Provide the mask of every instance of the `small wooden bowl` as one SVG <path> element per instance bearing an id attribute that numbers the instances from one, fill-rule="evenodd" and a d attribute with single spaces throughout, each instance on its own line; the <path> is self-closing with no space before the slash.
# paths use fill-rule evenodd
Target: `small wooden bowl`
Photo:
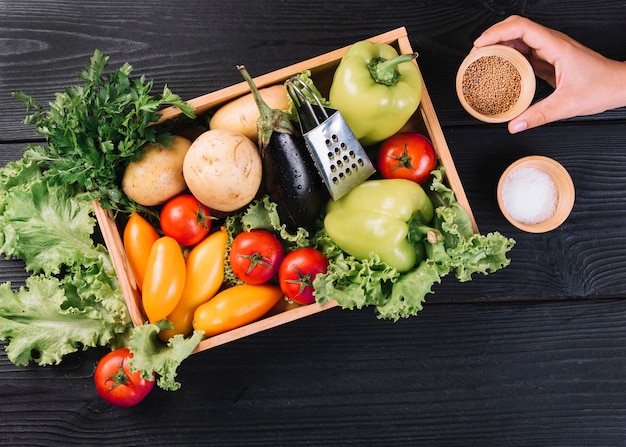
<path id="1" fill-rule="evenodd" d="M 536 79 L 532 67 L 524 55 L 512 48 L 504 45 L 491 45 L 474 50 L 464 59 L 457 73 L 456 82 L 457 95 L 461 104 L 468 113 L 477 119 L 489 123 L 500 123 L 509 121 L 519 115 L 528 108 L 534 98 L 536 86 Z M 481 69 L 478 74 L 474 63 L 481 64 Z M 516 70 L 519 75 L 519 79 L 514 79 Z M 520 93 L 515 101 L 514 97 L 516 92 Z M 511 65 L 516 69 L 511 70 Z"/>
<path id="2" fill-rule="evenodd" d="M 573 207 L 575 199 L 575 188 L 571 177 L 565 168 L 558 162 L 550 158 L 542 156 L 529 156 L 518 160 L 509 166 L 502 175 L 499 181 L 497 189 L 497 200 L 501 211 L 506 219 L 514 226 L 524 231 L 534 233 L 541 233 L 553 230 L 562 224 L 568 217 Z M 556 197 L 554 211 L 548 219 L 534 223 L 522 222 L 516 219 L 507 208 L 506 203 L 508 202 L 505 196 L 505 184 L 513 172 L 523 168 L 535 168 L 537 172 L 546 174 L 553 183 L 556 190 Z M 527 184 L 527 192 L 529 192 L 534 185 Z"/>

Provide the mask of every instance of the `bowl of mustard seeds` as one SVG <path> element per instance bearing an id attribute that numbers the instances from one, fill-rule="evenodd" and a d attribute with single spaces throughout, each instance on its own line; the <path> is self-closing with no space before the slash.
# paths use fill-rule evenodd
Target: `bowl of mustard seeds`
<path id="1" fill-rule="evenodd" d="M 457 73 L 456 88 L 459 100 L 466 111 L 475 118 L 484 122 L 493 123 L 500 123 L 509 121 L 523 112 L 531 103 L 534 97 L 536 85 L 535 75 L 531 65 L 523 54 L 513 48 L 503 45 L 491 45 L 474 50 L 464 59 Z"/>

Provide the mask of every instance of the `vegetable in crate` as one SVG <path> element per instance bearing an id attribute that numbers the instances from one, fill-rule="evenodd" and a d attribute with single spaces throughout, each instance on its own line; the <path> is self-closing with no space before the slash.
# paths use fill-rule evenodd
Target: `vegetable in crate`
<path id="1" fill-rule="evenodd" d="M 161 237 L 156 229 L 144 218 L 137 212 L 133 212 L 125 225 L 123 235 L 123 244 L 128 260 L 129 266 L 139 290 L 142 289 L 147 266 L 152 246 Z"/>
<path id="2" fill-rule="evenodd" d="M 234 237 L 229 253 L 229 264 L 235 276 L 240 280 L 248 284 L 263 284 L 268 282 L 274 278 L 278 272 L 279 267 L 285 256 L 285 252 L 282 241 L 270 231 L 263 229 L 254 229 L 247 231 L 243 231 Z"/>
<path id="3" fill-rule="evenodd" d="M 437 156 L 434 148 L 430 140 L 423 135 L 415 132 L 402 132 L 394 135 L 384 141 L 378 149 L 377 160 L 377 169 L 384 178 L 404 178 L 416 182 L 423 185 L 430 177 L 432 170 L 436 168 L 437 162 Z"/>
<path id="4" fill-rule="evenodd" d="M 169 147 L 159 144 L 146 143 L 140 149 L 140 155 L 138 159 L 130 162 L 125 168 L 122 178 L 122 190 L 128 197 L 140 205 L 149 206 L 161 205 L 166 201 L 184 191 L 187 187 L 183 174 L 183 162 L 192 142 L 186 138 L 174 135 Z"/>
<path id="5" fill-rule="evenodd" d="M 248 284 L 238 284 L 222 291 L 210 300 L 197 308 L 194 314 L 193 325 L 195 330 L 204 331 L 205 336 L 210 337 L 254 322 L 270 311 L 284 296 L 279 286 L 268 284 L 253 285 Z"/>
<path id="6" fill-rule="evenodd" d="M 188 187 L 191 192 L 198 200 L 211 209 L 227 213 L 240 209 L 252 201 L 257 193 L 262 181 L 262 162 L 256 146 L 250 139 L 237 132 L 224 129 L 212 129 L 203 133 L 195 139 L 185 157 L 183 165 L 183 174 Z"/>
<path id="7" fill-rule="evenodd" d="M 300 247 L 288 253 L 281 264 L 278 272 L 279 278 L 279 284 L 286 297 L 299 304 L 311 304 L 315 302 L 313 282 L 318 274 L 326 273 L 329 262 L 327 257 L 320 251 L 310 247 Z"/>
<path id="8" fill-rule="evenodd" d="M 260 117 L 258 121 L 259 146 L 263 163 L 263 183 L 271 200 L 277 204 L 281 221 L 292 230 L 300 227 L 310 230 L 321 213 L 328 197 L 327 190 L 310 155 L 303 138 L 296 129 L 286 112 L 276 109 L 272 109 L 263 101 L 252 79 L 244 66 L 237 66 L 248 83 L 260 110 Z"/>
<path id="9" fill-rule="evenodd" d="M 396 133 L 402 128 L 418 108 L 422 94 L 422 78 L 416 65 L 412 62 L 418 54 L 399 55 L 391 45 L 361 41 L 352 45 L 345 54 L 335 72 L 329 94 L 329 100 L 333 107 L 339 109 L 352 131 L 364 146 L 369 146 L 384 140 Z"/>
<path id="10" fill-rule="evenodd" d="M 186 271 L 185 260 L 181 248 L 174 238 L 163 236 L 153 244 L 147 264 L 142 290 L 142 305 L 147 317 L 152 324 L 166 317 L 175 309 L 181 297 L 185 282 Z"/>
<path id="11" fill-rule="evenodd" d="M 433 205 L 421 186 L 413 181 L 402 179 L 366 180 L 337 201 L 330 201 L 327 206 L 327 213 L 324 220 L 324 227 L 332 241 L 347 253 L 361 260 L 366 259 L 374 252 L 385 263 L 401 272 L 409 271 L 419 259 L 417 250 L 407 237 L 409 233 L 408 223 L 412 216 L 419 212 L 424 222 L 430 222 L 433 217 Z"/>
<path id="12" fill-rule="evenodd" d="M 195 245 L 202 241 L 209 234 L 213 217 L 211 215 L 210 209 L 201 203 L 192 194 L 182 194 L 172 198 L 165 203 L 159 214 L 161 228 L 164 234 L 173 238 L 182 246 L 186 247 L 190 247 Z"/>

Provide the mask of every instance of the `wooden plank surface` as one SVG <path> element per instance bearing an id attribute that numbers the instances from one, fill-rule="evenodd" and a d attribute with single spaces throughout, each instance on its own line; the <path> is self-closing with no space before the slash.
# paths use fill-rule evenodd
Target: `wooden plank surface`
<path id="1" fill-rule="evenodd" d="M 16 367 L 0 352 L 0 445 L 233 445 L 618 446 L 626 444 L 626 230 L 623 223 L 626 216 L 626 109 L 621 109 L 510 136 L 504 127 L 477 123 L 461 109 L 454 90 L 455 71 L 481 30 L 512 13 L 520 13 L 568 33 L 607 56 L 626 61 L 626 7 L 620 1 L 408 1 L 262 2 L 70 1 L 0 1 L 0 164 L 18 158 L 25 144 L 38 140 L 31 129 L 21 124 L 26 111 L 9 94 L 20 89 L 45 103 L 64 87 L 72 84 L 96 47 L 110 56 L 112 67 L 130 61 L 136 72 L 154 80 L 157 91 L 165 84 L 187 100 L 241 81 L 235 66 L 243 62 L 254 77 L 405 25 L 436 111 L 481 232 L 499 231 L 517 240 L 509 268 L 464 284 L 447 279 L 436 288 L 419 317 L 395 323 L 376 320 L 371 310 L 352 312 L 334 309 L 193 356 L 178 370 L 183 389 L 175 392 L 154 391 L 141 406 L 125 410 L 109 406 L 96 396 L 92 382 L 93 367 L 105 350 L 92 350 L 70 356 L 58 367 Z M 495 203 L 495 184 L 508 163 L 528 154 L 548 155 L 560 161 L 573 175 L 577 196 L 572 215 L 560 229 L 543 235 L 523 234 L 505 222 Z M 21 284 L 26 276 L 19 262 L 1 260 L 0 280 Z M 550 93 L 546 85 L 539 85 L 538 98 Z"/>
<path id="2" fill-rule="evenodd" d="M 455 446 L 479 445 L 570 446 L 623 446 L 626 414 L 624 372 L 626 303 L 622 300 L 582 300 L 575 303 L 555 302 L 449 304 L 427 305 L 420 317 L 395 323 L 377 321 L 369 312 L 343 312 L 337 309 L 195 355 L 183 364 L 178 375 L 184 387 L 176 392 L 154 391 L 140 406 L 129 409 L 112 408 L 95 396 L 90 384 L 94 363 L 103 351 L 94 350 L 68 358 L 62 366 L 51 368 L 15 368 L 0 358 L 1 440 L 4 445 L 229 445 L 289 446 L 304 445 L 402 445 Z"/>

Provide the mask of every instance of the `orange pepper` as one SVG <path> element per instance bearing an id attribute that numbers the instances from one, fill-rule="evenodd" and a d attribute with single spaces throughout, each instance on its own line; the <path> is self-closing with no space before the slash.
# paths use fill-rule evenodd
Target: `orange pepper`
<path id="1" fill-rule="evenodd" d="M 193 326 L 195 330 L 204 330 L 205 336 L 210 337 L 253 322 L 260 318 L 276 305 L 283 296 L 281 289 L 277 285 L 265 284 L 259 285 L 241 284 L 225 289 L 207 302 L 199 306 L 194 313 Z"/>
<path id="2" fill-rule="evenodd" d="M 154 227 L 138 213 L 134 211 L 131 215 L 124 229 L 123 238 L 124 246 L 129 263 L 131 271 L 140 291 L 142 288 L 149 256 L 153 244 L 160 236 Z"/>
<path id="3" fill-rule="evenodd" d="M 164 235 L 153 244 L 147 266 L 142 291 L 142 302 L 144 311 L 151 323 L 159 321 L 166 317 L 174 310 L 181 298 L 186 276 L 186 269 L 185 260 L 180 246 L 176 240 Z"/>
<path id="4" fill-rule="evenodd" d="M 223 226 L 219 231 L 214 232 L 197 245 L 193 247 L 186 259 L 186 277 L 184 289 L 180 300 L 177 306 L 166 318 L 174 325 L 172 329 L 161 330 L 158 337 L 165 341 L 178 334 L 187 335 L 192 329 L 192 322 L 194 313 L 197 307 L 209 300 L 217 293 L 224 279 L 224 265 L 228 234 Z"/>

